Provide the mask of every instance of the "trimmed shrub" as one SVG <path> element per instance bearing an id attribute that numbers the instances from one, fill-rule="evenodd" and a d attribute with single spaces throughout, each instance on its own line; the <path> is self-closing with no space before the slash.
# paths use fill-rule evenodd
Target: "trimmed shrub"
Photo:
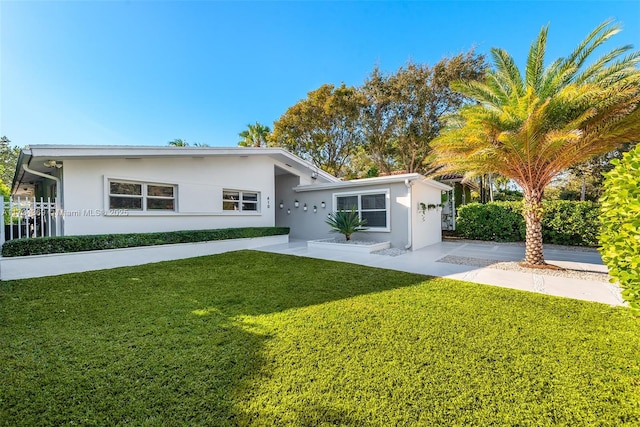
<path id="1" fill-rule="evenodd" d="M 239 228 L 204 230 L 194 230 L 167 232 L 119 234 L 47 237 L 24 239 L 19 239 L 8 241 L 2 246 L 2 256 L 8 257 L 88 251 L 110 249 L 183 243 L 189 243 L 222 240 L 242 238 L 251 238 L 278 235 L 284 235 L 289 233 L 289 227 L 249 227 L 245 228 Z"/>
<path id="2" fill-rule="evenodd" d="M 522 202 L 494 202 L 485 204 L 474 203 L 465 205 L 458 208 L 458 215 L 456 223 L 456 231 L 459 236 L 469 239 L 507 242 L 524 241 L 526 228 L 525 222 L 522 216 Z M 580 246 L 598 246 L 597 236 L 599 232 L 598 212 L 598 205 L 592 202 L 557 201 L 543 201 L 545 214 L 542 221 L 543 232 L 543 239 L 545 243 Z"/>
<path id="3" fill-rule="evenodd" d="M 494 202 L 485 204 L 476 203 L 472 203 L 461 206 L 457 209 L 456 230 L 457 234 L 467 239 L 500 241 L 502 242 L 523 241 L 525 236 L 525 225 L 522 213 L 522 202 Z"/>
<path id="4" fill-rule="evenodd" d="M 584 202 L 560 200 L 543 202 L 544 212 L 544 216 L 542 221 L 543 231 L 543 242 L 563 245 L 586 246 L 598 246 L 598 235 L 600 231 L 599 222 L 599 206 L 593 202 Z"/>
<path id="5" fill-rule="evenodd" d="M 609 273 L 613 278 L 618 280 L 623 290 L 623 296 L 635 310 L 640 309 L 640 145 L 633 150 L 625 154 L 621 160 L 612 160 L 615 169 L 605 174 L 604 189 L 604 194 L 601 200 L 601 212 L 600 219 L 602 227 L 600 236 L 601 252 L 603 260 L 609 269 Z"/>

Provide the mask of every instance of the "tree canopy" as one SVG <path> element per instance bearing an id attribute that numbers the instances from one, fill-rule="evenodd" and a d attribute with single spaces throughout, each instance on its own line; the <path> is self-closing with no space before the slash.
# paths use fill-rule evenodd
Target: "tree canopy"
<path id="1" fill-rule="evenodd" d="M 324 84 L 319 88 L 308 93 L 307 97 L 288 109 L 274 124 L 274 129 L 271 139 L 274 145 L 281 146 L 305 159 L 310 161 L 320 168 L 337 176 L 344 175 L 349 157 L 362 140 L 362 133 L 358 122 L 361 104 L 359 94 L 355 88 L 346 86 L 344 83 L 337 87 L 331 84 Z"/>
<path id="2" fill-rule="evenodd" d="M 473 50 L 466 53 L 443 59 L 433 66 L 410 62 L 400 68 L 393 74 L 385 75 L 376 67 L 359 90 L 362 94 L 364 100 L 362 108 L 361 124 L 369 152 L 379 169 L 387 173 L 397 170 L 426 173 L 430 166 L 425 162 L 431 151 L 430 143 L 440 132 L 444 125 L 444 117 L 456 111 L 464 103 L 465 98 L 461 93 L 451 90 L 450 83 L 457 80 L 478 80 L 483 77 L 485 68 L 484 56 L 475 54 Z"/>
<path id="3" fill-rule="evenodd" d="M 16 168 L 17 161 L 20 151 L 19 147 L 10 145 L 10 141 L 6 136 L 0 137 L 0 172 L 1 176 L 0 189 L 0 195 L 9 196 Z"/>
<path id="4" fill-rule="evenodd" d="M 484 56 L 470 52 L 443 59 L 434 66 L 410 62 L 391 74 L 385 74 L 376 66 L 360 88 L 326 84 L 308 94 L 307 98 L 292 106 L 275 124 L 270 140 L 275 145 L 281 146 L 313 162 L 320 168 L 340 176 L 359 173 L 368 174 L 377 171 L 388 174 L 394 171 L 423 172 L 429 170 L 425 162 L 431 151 L 430 141 L 438 135 L 443 126 L 443 117 L 453 112 L 465 102 L 465 96 L 450 89 L 450 81 L 462 79 L 481 79 L 485 69 Z"/>

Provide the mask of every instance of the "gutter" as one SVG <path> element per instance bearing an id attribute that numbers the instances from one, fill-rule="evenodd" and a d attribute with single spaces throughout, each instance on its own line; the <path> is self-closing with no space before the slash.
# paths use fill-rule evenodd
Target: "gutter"
<path id="1" fill-rule="evenodd" d="M 18 158 L 16 162 L 14 175 L 11 186 L 11 191 L 10 195 L 14 193 L 21 179 L 19 176 L 20 174 L 20 168 L 19 166 L 25 162 L 24 158 L 30 155 L 30 150 L 27 146 L 20 151 Z"/>
<path id="2" fill-rule="evenodd" d="M 24 171 L 34 175 L 48 179 L 54 180 L 56 182 L 57 198 L 62 202 L 63 199 L 62 194 L 62 187 L 60 178 L 40 172 L 29 168 L 26 163 L 22 163 L 22 168 Z M 60 236 L 60 221 L 56 221 L 56 236 Z M 62 206 L 58 207 L 62 209 Z"/>
<path id="3" fill-rule="evenodd" d="M 408 234 L 407 239 L 408 243 L 405 245 L 405 249 L 409 250 L 412 246 L 412 202 L 411 191 L 412 183 L 409 179 L 405 179 L 404 183 L 407 188 L 408 208 L 407 213 L 408 211 L 408 222 L 407 226 Z"/>

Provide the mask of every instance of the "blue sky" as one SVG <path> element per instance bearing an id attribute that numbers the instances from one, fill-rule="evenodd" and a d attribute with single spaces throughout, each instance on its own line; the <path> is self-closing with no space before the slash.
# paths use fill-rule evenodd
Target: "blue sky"
<path id="1" fill-rule="evenodd" d="M 474 47 L 483 54 L 493 47 L 505 48 L 522 67 L 530 44 L 543 25 L 550 24 L 547 60 L 568 54 L 595 26 L 610 17 L 620 21 L 625 29 L 606 45 L 610 48 L 628 43 L 640 49 L 640 1 L 557 1 L 285 2 L 151 1 L 0 1 L 0 135 L 5 135 L 16 145 L 56 143 L 62 144 L 164 145 L 175 138 L 217 146 L 235 146 L 239 139 L 237 134 L 255 121 L 271 126 L 291 106 L 324 83 L 360 85 L 377 63 L 383 71 L 392 72 L 408 61 L 433 64 L 445 56 L 456 54 Z"/>

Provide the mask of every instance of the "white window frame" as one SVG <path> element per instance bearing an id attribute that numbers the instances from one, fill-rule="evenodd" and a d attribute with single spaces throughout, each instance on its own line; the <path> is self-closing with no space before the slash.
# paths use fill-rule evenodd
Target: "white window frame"
<path id="1" fill-rule="evenodd" d="M 105 177 L 105 189 L 104 216 L 123 216 L 123 210 L 128 215 L 159 215 L 174 214 L 178 212 L 178 185 L 176 184 L 161 182 L 143 181 L 134 179 L 111 177 Z M 111 194 L 111 182 L 141 185 L 141 195 L 133 195 Z M 119 208 L 111 208 L 111 197 L 120 197 L 142 199 L 142 204 L 141 209 Z M 148 209 L 147 204 L 148 199 L 152 199 L 173 200 L 173 209 Z M 160 186 L 173 188 L 173 197 L 159 196 L 148 196 L 148 186 Z"/>
<path id="2" fill-rule="evenodd" d="M 354 191 L 337 193 L 333 193 L 333 206 L 337 208 L 338 204 L 337 201 L 339 197 L 357 196 L 358 202 L 357 211 L 360 219 L 362 219 L 362 204 L 361 197 L 362 195 L 383 194 L 385 195 L 385 201 L 386 223 L 386 227 L 376 227 L 368 226 L 366 231 L 379 232 L 391 232 L 390 221 L 391 217 L 390 196 L 390 191 L 387 187 L 382 189 L 377 189 L 358 191 Z M 374 210 L 365 210 L 368 211 L 382 211 L 382 209 L 376 209 Z"/>
<path id="3" fill-rule="evenodd" d="M 222 188 L 222 210 L 224 213 L 228 213 L 235 212 L 233 213 L 255 214 L 261 212 L 261 192 L 253 190 L 240 190 L 236 189 Z M 225 199 L 224 195 L 229 192 L 238 193 L 239 195 L 239 200 Z M 239 209 L 225 209 L 224 206 L 225 202 L 239 203 L 238 204 Z M 243 203 L 249 203 L 257 205 L 255 210 L 243 210 Z M 244 194 L 248 193 L 255 194 L 257 200 L 244 200 Z"/>

